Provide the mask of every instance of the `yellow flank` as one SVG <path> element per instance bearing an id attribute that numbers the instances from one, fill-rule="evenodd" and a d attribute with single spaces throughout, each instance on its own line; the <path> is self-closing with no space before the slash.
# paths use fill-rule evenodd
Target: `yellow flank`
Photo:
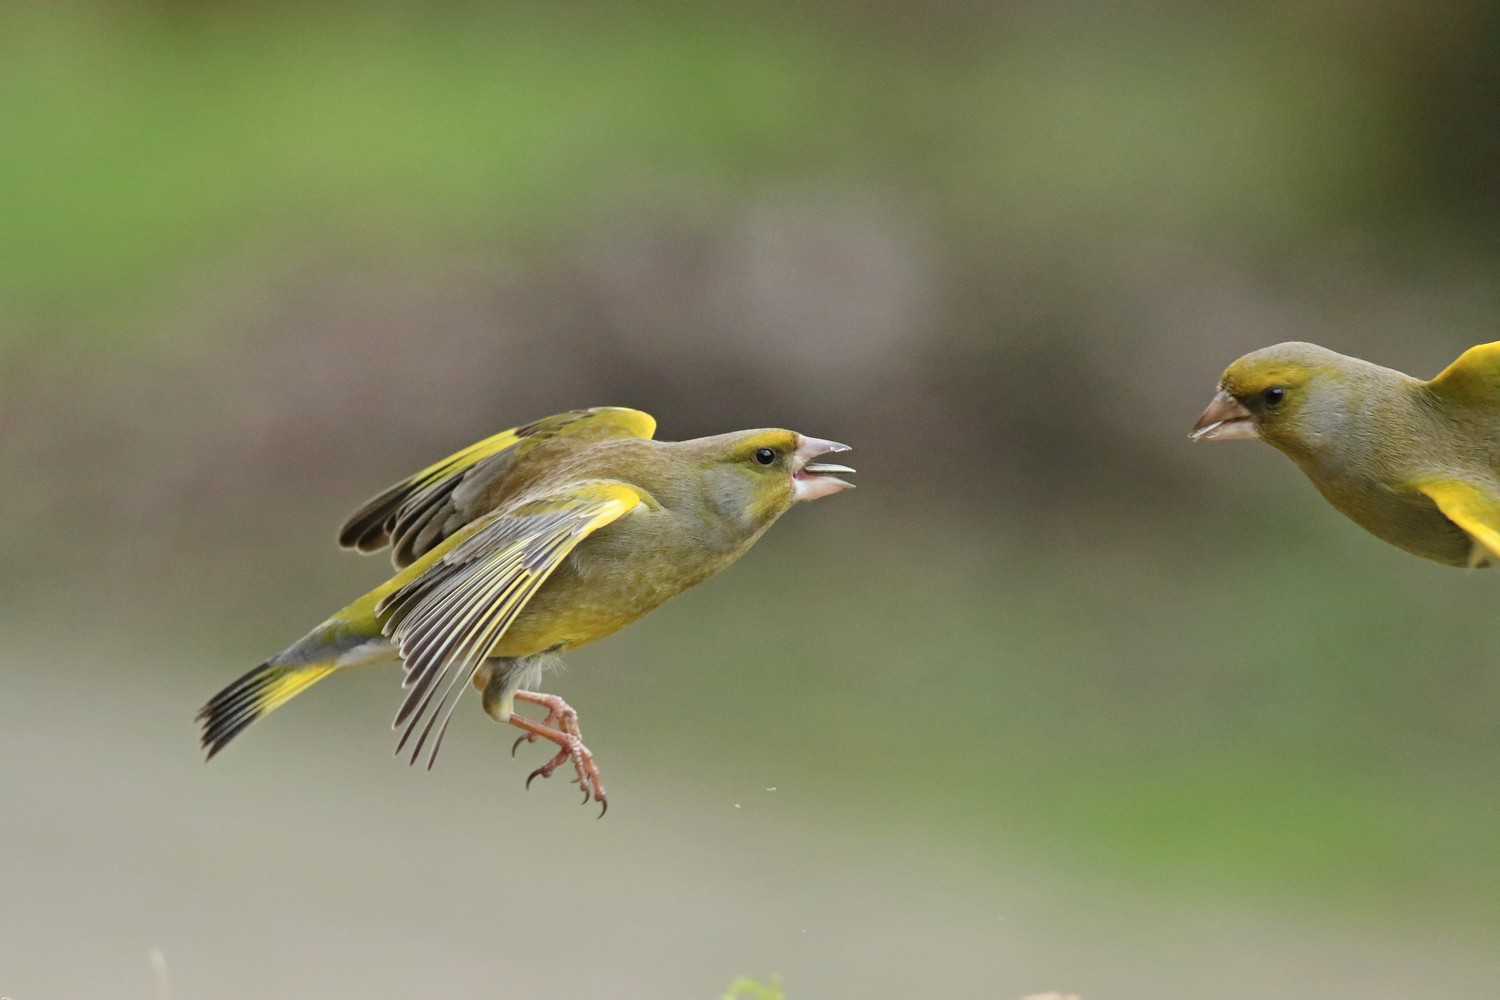
<path id="1" fill-rule="evenodd" d="M 534 615 L 519 618 L 501 638 L 492 651 L 493 656 L 515 658 L 533 655 L 548 649 L 571 649 L 604 637 L 631 623 L 633 616 L 611 608 L 576 606 L 561 614 L 544 616 Z"/>

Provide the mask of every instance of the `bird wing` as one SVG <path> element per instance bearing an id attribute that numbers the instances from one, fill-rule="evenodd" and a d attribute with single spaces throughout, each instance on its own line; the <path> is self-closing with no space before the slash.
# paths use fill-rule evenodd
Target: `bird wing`
<path id="1" fill-rule="evenodd" d="M 598 407 L 559 414 L 493 435 L 389 487 L 356 510 L 340 528 L 339 545 L 370 554 L 390 544 L 393 564 L 402 569 L 485 512 L 471 508 L 473 500 L 514 468 L 518 461 L 539 446 L 562 438 L 579 444 L 615 438 L 652 438 L 656 420 L 645 412 L 619 407 Z"/>
<path id="2" fill-rule="evenodd" d="M 561 562 L 589 534 L 629 513 L 646 498 L 643 492 L 620 481 L 598 480 L 581 483 L 482 518 L 460 532 L 447 548 L 431 554 L 392 582 L 396 584 L 374 607 L 383 633 L 396 645 L 404 662 L 406 694 L 393 725 L 407 724 L 397 752 L 411 737 L 424 716 L 428 718 L 411 756 L 414 764 L 440 715 L 443 719 L 427 765 L 434 761 L 453 708 L 445 704 L 470 678 L 511 624 Z"/>
<path id="3" fill-rule="evenodd" d="M 1500 400 L 1500 342 L 1494 342 L 1470 348 L 1444 370 L 1426 384 L 1428 389 L 1439 397 L 1470 405 L 1487 402 L 1492 405 Z"/>
<path id="4" fill-rule="evenodd" d="M 1476 549 L 1470 564 L 1479 565 L 1500 557 L 1500 497 L 1493 491 L 1463 480 L 1443 479 L 1422 484 L 1417 489 L 1435 503 L 1442 514 L 1469 534 L 1484 551 L 1489 553 L 1489 559 L 1482 558 L 1483 553 Z"/>

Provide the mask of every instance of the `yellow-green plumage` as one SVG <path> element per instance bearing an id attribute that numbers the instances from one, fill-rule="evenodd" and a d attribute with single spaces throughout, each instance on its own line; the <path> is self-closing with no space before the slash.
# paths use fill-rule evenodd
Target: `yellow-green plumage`
<path id="1" fill-rule="evenodd" d="M 486 691 L 485 706 L 497 719 L 508 722 L 520 684 L 539 673 L 540 658 L 603 638 L 735 561 L 797 499 L 815 498 L 848 486 L 830 473 L 851 470 L 809 461 L 818 454 L 844 447 L 784 430 L 748 431 L 682 442 L 650 441 L 656 422 L 640 411 L 601 407 L 552 417 L 486 439 L 386 490 L 353 514 L 340 533 L 341 544 L 369 552 L 390 544 L 398 575 L 338 612 L 287 650 L 225 689 L 199 713 L 210 757 L 253 721 L 337 670 L 399 657 L 405 666 L 407 693 L 395 722 L 406 725 L 402 746 L 415 735 L 414 761 L 435 732 L 430 756 L 435 757 L 451 706 L 470 680 Z"/>
<path id="2" fill-rule="evenodd" d="M 1224 371 L 1219 393 L 1194 430 L 1195 440 L 1259 437 L 1291 458 L 1336 509 L 1376 536 L 1413 554 L 1453 566 L 1484 566 L 1500 558 L 1500 342 L 1473 347 L 1435 378 L 1426 381 L 1310 344 L 1288 342 L 1241 357 Z"/>

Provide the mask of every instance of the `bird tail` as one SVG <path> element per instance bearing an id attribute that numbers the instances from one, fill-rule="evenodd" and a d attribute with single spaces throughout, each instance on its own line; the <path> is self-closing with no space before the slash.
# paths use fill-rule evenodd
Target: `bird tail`
<path id="1" fill-rule="evenodd" d="M 279 707 L 337 669 L 338 664 L 336 655 L 325 662 L 291 664 L 281 663 L 274 659 L 260 665 L 226 687 L 199 710 L 196 719 L 203 726 L 202 745 L 210 759 L 253 722 Z"/>

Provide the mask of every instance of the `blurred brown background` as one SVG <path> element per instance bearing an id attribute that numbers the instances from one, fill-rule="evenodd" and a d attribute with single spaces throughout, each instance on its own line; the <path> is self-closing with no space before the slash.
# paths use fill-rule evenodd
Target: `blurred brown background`
<path id="1" fill-rule="evenodd" d="M 1423 563 L 1371 539 L 1327 509 L 1292 466 L 1265 446 L 1190 447 L 1185 435 L 1226 363 L 1250 348 L 1301 338 L 1426 376 L 1495 331 L 1500 295 L 1500 5 L 1472 2 L 684 4 L 206 3 L 0 5 L 0 657 L 0 992 L 18 999 L 162 995 L 148 956 L 161 951 L 174 997 L 716 997 L 739 975 L 781 976 L 790 997 L 1014 996 L 1057 988 L 1103 999 L 1487 996 L 1500 981 L 1500 582 Z M 574 406 L 646 408 L 669 439 L 774 424 L 853 443 L 859 491 L 791 513 L 741 565 L 606 643 L 580 652 L 550 685 L 579 708 L 614 802 L 598 824 L 559 781 L 520 788 L 533 762 L 476 709 L 458 712 L 442 765 L 421 774 L 390 758 L 397 675 L 377 670 L 318 687 L 203 767 L 190 717 L 207 695 L 382 578 L 388 564 L 337 552 L 333 529 L 369 493 L 485 434 Z"/>

